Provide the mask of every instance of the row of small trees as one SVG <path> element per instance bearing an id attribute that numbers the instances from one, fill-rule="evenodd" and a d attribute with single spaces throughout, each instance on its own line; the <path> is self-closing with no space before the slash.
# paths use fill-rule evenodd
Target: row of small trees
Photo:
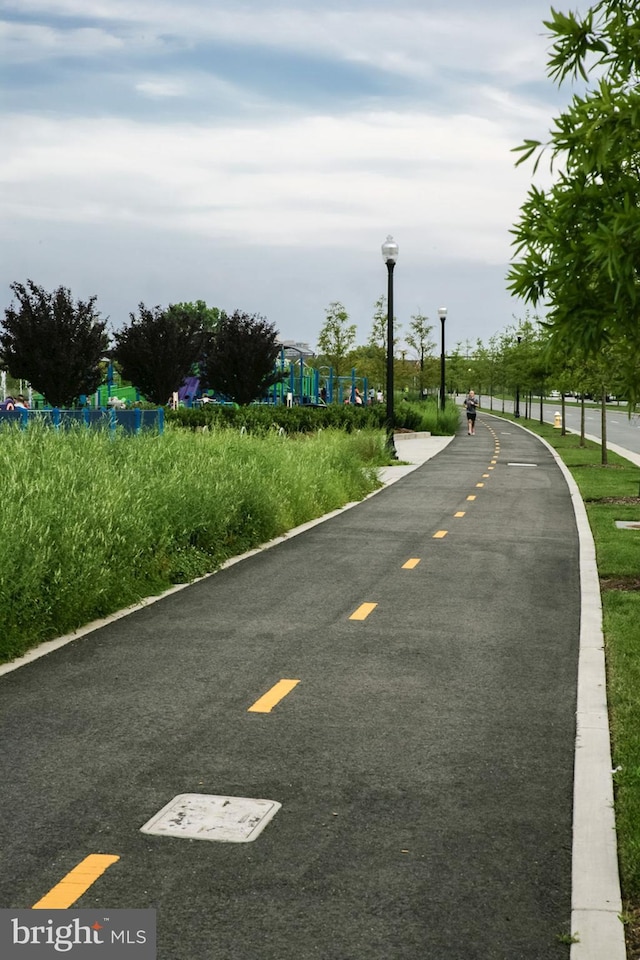
<path id="1" fill-rule="evenodd" d="M 355 367 L 361 377 L 366 377 L 370 383 L 384 388 L 386 376 L 387 326 L 386 298 L 382 296 L 375 302 L 370 334 L 365 345 L 357 346 L 356 341 L 356 324 L 351 322 L 345 306 L 339 301 L 332 302 L 325 311 L 325 320 L 318 337 L 318 355 L 313 362 L 317 365 L 330 365 L 336 376 L 343 376 Z M 394 319 L 394 356 L 401 355 L 403 360 L 398 362 L 400 377 L 398 383 L 403 380 L 402 374 L 407 374 L 406 354 L 411 353 L 409 363 L 413 368 L 413 378 L 417 381 L 421 395 L 426 386 L 437 384 L 437 362 L 433 354 L 435 343 L 431 338 L 433 327 L 425 315 L 418 313 L 410 317 L 408 329 L 403 339 L 409 350 L 398 350 L 402 325 Z"/>
<path id="2" fill-rule="evenodd" d="M 16 302 L 6 310 L 0 341 L 0 361 L 14 378 L 26 380 L 54 406 L 69 406 L 82 394 L 92 394 L 104 380 L 106 360 L 116 361 L 123 379 L 134 384 L 148 401 L 163 405 L 195 368 L 204 387 L 210 386 L 243 406 L 264 395 L 282 376 L 276 363 L 282 348 L 275 327 L 262 317 L 236 311 L 230 315 L 201 301 L 148 308 L 142 302 L 125 327 L 113 334 L 113 343 L 96 307 L 96 298 L 76 302 L 63 286 L 50 294 L 29 280 L 26 284 L 11 284 Z M 446 387 L 449 392 L 509 393 L 517 389 L 542 395 L 553 389 L 593 394 L 625 394 L 630 375 L 629 352 L 625 338 L 612 338 L 595 357 L 578 344 L 564 350 L 548 323 L 528 318 L 489 340 L 456 345 L 446 356 Z M 356 329 L 342 303 L 334 302 L 326 309 L 326 320 L 318 338 L 319 354 L 309 361 L 311 366 L 333 370 L 334 376 L 346 375 L 353 368 L 372 385 L 385 386 L 386 358 L 386 310 L 383 296 L 375 304 L 371 334 L 365 346 L 356 346 Z M 410 360 L 396 358 L 397 386 L 412 384 L 421 391 L 439 386 L 440 367 L 427 316 L 413 315 L 404 339 L 411 352 Z"/>
<path id="3" fill-rule="evenodd" d="M 263 395 L 281 376 L 276 370 L 275 362 L 281 348 L 276 328 L 263 317 L 237 311 L 229 315 L 200 301 L 148 308 L 140 302 L 137 314 L 131 313 L 127 325 L 110 336 L 97 308 L 95 296 L 86 301 L 74 301 L 68 288 L 60 287 L 51 294 L 29 279 L 26 283 L 10 284 L 16 301 L 7 309 L 0 334 L 0 364 L 16 379 L 24 379 L 53 406 L 71 406 L 80 396 L 92 394 L 104 380 L 104 361 L 116 361 L 123 378 L 136 386 L 147 401 L 159 405 L 165 404 L 196 366 L 203 386 L 211 386 L 240 404 L 246 404 Z"/>

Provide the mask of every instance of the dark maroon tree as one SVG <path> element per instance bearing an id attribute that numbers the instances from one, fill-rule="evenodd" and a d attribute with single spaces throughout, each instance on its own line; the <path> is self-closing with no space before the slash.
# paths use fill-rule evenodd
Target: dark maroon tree
<path id="1" fill-rule="evenodd" d="M 201 365 L 207 381 L 212 388 L 241 405 L 246 405 L 265 396 L 271 386 L 282 381 L 284 374 L 276 369 L 276 362 L 281 350 L 281 345 L 278 341 L 278 333 L 273 324 L 258 314 L 250 315 L 237 310 L 230 316 L 223 313 L 210 336 L 206 355 Z"/>
<path id="2" fill-rule="evenodd" d="M 173 305 L 165 309 L 158 306 L 148 308 L 140 302 L 137 316 L 130 313 L 130 325 L 114 334 L 115 346 L 111 355 L 119 365 L 123 378 L 136 386 L 147 400 L 158 405 L 166 404 L 173 392 L 177 391 L 205 350 L 208 335 L 199 312 L 189 309 L 184 305 Z"/>
<path id="3" fill-rule="evenodd" d="M 6 309 L 0 340 L 0 359 L 13 378 L 25 380 L 53 406 L 70 406 L 80 395 L 93 393 L 101 383 L 103 374 L 100 362 L 109 346 L 109 335 L 105 332 L 106 324 L 95 307 L 96 297 L 92 297 L 87 301 L 73 301 L 70 291 L 61 286 L 51 294 L 30 280 L 26 284 L 12 283 L 10 287 L 17 302 Z"/>

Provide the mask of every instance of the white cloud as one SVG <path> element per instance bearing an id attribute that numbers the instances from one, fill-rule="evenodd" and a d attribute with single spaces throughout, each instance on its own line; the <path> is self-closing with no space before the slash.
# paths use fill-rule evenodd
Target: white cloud
<path id="1" fill-rule="evenodd" d="M 529 5 L 517 5 L 498 21 L 484 4 L 465 9 L 449 7 L 440 10 L 403 4 L 394 8 L 358 5 L 340 7 L 260 4 L 259 9 L 248 5 L 187 1 L 181 3 L 132 0 L 111 0 L 107 3 L 78 0 L 22 0 L 15 8 L 23 13 L 89 17 L 105 24 L 104 31 L 93 31 L 104 37 L 104 44 L 124 44 L 128 48 L 164 46 L 168 37 L 187 45 L 208 42 L 269 48 L 361 64 L 381 71 L 418 80 L 429 80 L 440 70 L 490 71 L 517 82 L 539 77 L 539 66 L 546 44 L 541 23 L 531 17 Z M 67 48 L 72 52 L 81 53 L 81 36 L 92 31 L 26 28 L 33 47 L 42 51 Z M 539 23 L 538 33 L 530 33 L 523 43 L 523 26 Z M 23 28 L 14 27 L 9 29 L 9 40 L 15 31 L 19 36 Z"/>
<path id="2" fill-rule="evenodd" d="M 14 118 L 5 124 L 3 142 L 8 145 L 0 164 L 4 181 L 12 184 L 7 210 L 17 216 L 89 223 L 126 220 L 167 230 L 178 229 L 212 237 L 227 237 L 240 244 L 353 244 L 377 222 L 395 223 L 398 229 L 421 231 L 426 223 L 438 234 L 441 254 L 493 261 L 505 257 L 505 224 L 514 215 L 523 180 L 513 170 L 512 141 L 499 123 L 468 115 L 446 117 L 424 113 L 379 112 L 337 117 L 327 116 L 289 119 L 273 126 L 210 127 L 182 124 L 168 126 L 117 120 L 89 121 Z"/>
<path id="3" fill-rule="evenodd" d="M 134 85 L 136 90 L 140 93 L 147 96 L 160 98 L 169 97 L 184 97 L 189 91 L 184 79 L 180 78 L 173 79 L 165 78 L 148 78 L 150 79 L 136 81 Z"/>
<path id="4" fill-rule="evenodd" d="M 85 58 L 104 53 L 112 53 L 124 48 L 123 40 L 101 29 L 88 27 L 66 30 L 43 25 L 24 23 L 0 22 L 0 49 L 3 61 L 7 63 L 23 63 L 36 62 L 51 56 L 74 55 Z"/>
<path id="5" fill-rule="evenodd" d="M 504 276 L 510 252 L 509 230 L 528 187 L 530 170 L 514 168 L 512 149 L 526 136 L 544 137 L 549 127 L 554 91 L 545 94 L 543 18 L 549 12 L 545 0 L 475 3 L 404 2 L 392 8 L 376 0 L 275 5 L 188 0 L 14 0 L 15 21 L 4 26 L 5 63 L 35 65 L 27 83 L 17 89 L 15 113 L 0 115 L 2 205 L 0 283 L 30 276 L 49 285 L 65 282 L 79 295 L 110 296 L 105 311 L 122 318 L 141 298 L 154 303 L 196 298 L 288 319 L 282 335 L 314 339 L 325 303 L 339 298 L 366 317 L 385 280 L 379 245 L 390 231 L 401 245 L 397 310 L 433 309 L 447 301 L 452 316 L 491 317 L 490 334 L 506 322 Z M 43 24 L 17 21 L 42 15 Z M 215 47 L 227 54 L 217 63 Z"/>

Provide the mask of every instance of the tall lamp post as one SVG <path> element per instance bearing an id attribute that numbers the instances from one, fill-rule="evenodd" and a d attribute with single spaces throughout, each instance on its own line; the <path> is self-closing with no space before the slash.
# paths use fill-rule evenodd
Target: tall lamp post
<path id="1" fill-rule="evenodd" d="M 440 386 L 440 407 L 441 411 L 445 411 L 445 323 L 447 315 L 447 307 L 440 307 L 437 312 L 441 322 L 441 341 Z"/>
<path id="2" fill-rule="evenodd" d="M 514 418 L 520 418 L 520 392 L 519 381 L 516 386 L 516 394 L 515 403 Z M 517 342 L 519 346 L 523 337 L 517 336 Z"/>
<path id="3" fill-rule="evenodd" d="M 387 355 L 386 398 L 386 426 L 388 451 L 391 458 L 397 459 L 397 454 L 394 443 L 394 374 L 393 359 L 394 341 L 393 318 L 393 273 L 399 250 L 397 244 L 389 234 L 382 246 L 382 255 L 387 267 L 388 275 L 388 289 L 387 304 L 388 308 L 387 325 Z"/>

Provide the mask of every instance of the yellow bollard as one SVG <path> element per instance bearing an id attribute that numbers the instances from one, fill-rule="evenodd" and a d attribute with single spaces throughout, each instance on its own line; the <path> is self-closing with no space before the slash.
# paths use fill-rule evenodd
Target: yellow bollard
<path id="1" fill-rule="evenodd" d="M 561 428 L 562 426 L 562 422 L 561 413 L 557 411 L 556 410 L 554 417 L 554 425 L 553 423 L 554 428 Z"/>

